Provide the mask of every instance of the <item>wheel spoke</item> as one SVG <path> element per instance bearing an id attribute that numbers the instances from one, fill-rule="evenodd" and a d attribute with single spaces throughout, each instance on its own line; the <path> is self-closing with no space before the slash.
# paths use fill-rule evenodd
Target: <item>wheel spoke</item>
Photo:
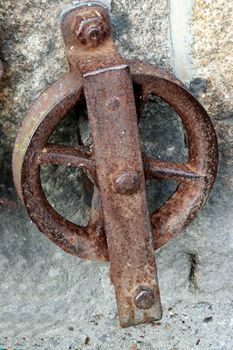
<path id="1" fill-rule="evenodd" d="M 68 166 L 80 167 L 88 170 L 91 175 L 94 179 L 96 178 L 95 163 L 93 159 L 91 158 L 91 154 L 90 150 L 85 147 L 74 147 L 74 148 L 67 146 L 55 144 L 47 144 L 41 152 L 39 153 L 38 158 L 39 163 L 45 165 L 52 164 Z"/>
<path id="2" fill-rule="evenodd" d="M 196 171 L 192 169 L 190 165 L 186 163 L 178 163 L 159 160 L 156 160 L 152 158 L 143 155 L 144 167 L 147 179 L 148 178 L 171 179 L 179 181 L 183 179 L 188 179 L 197 180 L 202 179 L 205 175 L 197 173 Z"/>

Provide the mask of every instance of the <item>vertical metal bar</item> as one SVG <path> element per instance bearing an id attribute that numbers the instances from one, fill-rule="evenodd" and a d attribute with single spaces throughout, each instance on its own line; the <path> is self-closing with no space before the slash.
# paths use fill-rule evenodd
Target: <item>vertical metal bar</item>
<path id="1" fill-rule="evenodd" d="M 97 174 L 99 186 L 111 266 L 110 272 L 112 281 L 115 287 L 121 326 L 125 327 L 136 324 L 153 321 L 161 318 L 161 309 L 155 259 L 147 204 L 144 173 L 139 140 L 137 118 L 132 84 L 128 66 L 124 65 L 84 74 L 84 87 L 90 125 L 91 125 Z"/>

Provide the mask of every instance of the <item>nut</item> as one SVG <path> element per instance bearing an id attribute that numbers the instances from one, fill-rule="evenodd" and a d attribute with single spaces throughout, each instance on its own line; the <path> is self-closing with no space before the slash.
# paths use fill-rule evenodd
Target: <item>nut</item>
<path id="1" fill-rule="evenodd" d="M 91 13 L 88 17 L 83 16 L 83 17 L 80 16 L 76 17 L 73 27 L 73 30 L 76 36 L 76 37 L 83 46 L 92 47 L 96 47 L 102 43 L 110 32 L 110 26 L 107 18 L 105 18 L 98 12 L 93 12 L 95 13 Z"/>

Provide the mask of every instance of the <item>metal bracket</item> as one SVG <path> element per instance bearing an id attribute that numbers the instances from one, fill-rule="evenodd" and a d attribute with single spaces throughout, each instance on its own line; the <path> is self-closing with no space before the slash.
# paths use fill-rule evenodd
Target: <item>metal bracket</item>
<path id="1" fill-rule="evenodd" d="M 110 23 L 106 10 L 96 6 L 91 8 L 84 7 L 78 11 L 78 17 L 76 11 L 70 13 L 64 18 L 63 29 L 68 58 L 71 66 L 77 65 L 83 77 L 84 89 L 95 154 L 95 162 L 104 220 L 104 224 L 111 266 L 111 279 L 115 287 L 121 326 L 126 326 L 138 323 L 153 321 L 161 318 L 161 309 L 153 244 L 146 198 L 145 180 L 141 152 L 140 148 L 133 88 L 128 65 L 118 54 L 112 42 Z M 68 21 L 69 27 L 65 26 Z"/>
<path id="2" fill-rule="evenodd" d="M 71 73 L 56 82 L 33 104 L 22 124 L 17 137 L 13 157 L 13 169 L 16 188 L 32 219 L 41 231 L 64 250 L 83 258 L 103 260 L 111 260 L 110 276 L 115 288 L 121 327 L 159 320 L 162 315 L 154 251 L 169 241 L 188 223 L 192 220 L 200 208 L 204 205 L 215 179 L 217 167 L 217 145 L 215 133 L 209 117 L 198 102 L 174 76 L 153 66 L 137 62 L 127 62 L 118 53 L 113 43 L 109 16 L 106 9 L 98 5 L 74 8 L 64 14 L 62 21 L 62 30 Z M 187 164 L 174 163 L 157 160 L 141 154 L 135 103 L 140 104 L 141 110 L 152 92 L 170 104 L 179 114 L 187 132 L 189 144 L 189 160 Z M 60 216 L 48 202 L 43 192 L 40 182 L 40 165 L 48 163 L 79 166 L 83 168 L 90 174 L 96 189 L 93 204 L 92 218 L 86 228 L 75 225 Z M 93 142 L 93 151 L 80 147 L 72 148 L 48 143 L 49 137 L 68 111 L 74 106 L 78 106 L 83 96 L 85 96 Z M 145 186 L 145 178 L 168 178 L 176 180 L 179 184 L 176 191 L 162 207 L 149 217 Z M 137 85 L 138 94 L 134 95 L 134 84 Z"/>

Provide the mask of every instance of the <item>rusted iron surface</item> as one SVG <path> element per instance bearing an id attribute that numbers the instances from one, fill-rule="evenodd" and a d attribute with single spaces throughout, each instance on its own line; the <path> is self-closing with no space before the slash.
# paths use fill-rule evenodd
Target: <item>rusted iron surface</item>
<path id="1" fill-rule="evenodd" d="M 111 263 L 111 277 L 116 293 L 120 322 L 123 327 L 161 318 L 161 310 L 155 260 L 146 197 L 145 181 L 137 127 L 137 116 L 135 106 L 132 83 L 128 67 L 116 51 L 110 34 L 111 30 L 109 17 L 107 11 L 97 6 L 91 8 L 85 7 L 71 12 L 64 17 L 63 24 L 63 30 L 68 59 L 73 68 L 74 51 L 76 48 L 75 63 L 83 75 L 84 89 L 90 125 L 91 125 L 97 175 L 109 255 Z M 134 292 L 142 285 L 146 285 L 157 296 L 149 309 L 143 311 L 134 303 Z M 124 249 L 129 244 L 129 250 Z"/>
<path id="2" fill-rule="evenodd" d="M 156 238 L 154 242 L 155 248 L 159 248 L 178 233 L 183 227 L 188 222 L 194 217 L 197 210 L 203 206 L 213 184 L 216 175 L 218 154 L 215 133 L 212 125 L 204 110 L 199 104 L 194 97 L 188 94 L 189 104 L 193 104 L 200 107 L 195 114 L 195 119 L 198 120 L 196 128 L 193 122 L 193 115 L 187 114 L 186 121 L 191 124 L 191 129 L 187 133 L 189 143 L 190 145 L 191 135 L 196 138 L 195 129 L 197 129 L 198 151 L 199 145 L 204 145 L 203 152 L 199 151 L 196 155 L 196 162 L 199 164 L 206 164 L 205 170 L 198 174 L 190 164 L 174 163 L 158 160 L 154 160 L 143 154 L 144 166 L 147 178 L 170 178 L 182 183 L 182 188 L 178 187 L 176 197 L 182 198 L 182 202 L 186 202 L 186 193 L 190 185 L 191 199 L 188 195 L 191 204 L 182 213 L 182 207 L 176 215 L 178 221 L 181 214 L 182 220 L 178 226 L 174 226 L 167 239 L 164 239 L 164 234 L 162 230 L 166 222 L 161 213 L 162 208 L 151 217 L 157 217 L 157 227 L 153 231 Z M 58 124 L 65 116 L 61 115 L 63 108 L 63 101 L 69 96 L 74 96 L 77 92 L 82 90 L 82 83 L 80 75 L 75 72 L 64 77 L 53 85 L 46 91 L 39 98 L 30 109 L 21 126 L 15 145 L 13 157 L 14 180 L 17 191 L 22 198 L 22 168 L 25 154 L 30 143 L 33 142 L 33 136 L 43 119 L 44 121 L 44 128 L 51 126 L 48 137 L 52 134 Z M 144 84 L 144 80 L 145 76 L 149 75 L 151 80 L 154 80 L 155 95 L 160 87 L 156 87 L 158 81 L 162 81 L 165 87 L 162 91 L 166 91 L 167 84 L 173 85 L 173 92 L 175 92 L 177 97 L 176 103 L 179 103 L 179 94 L 183 91 L 186 93 L 185 89 L 177 84 L 177 81 L 165 72 L 162 74 L 161 70 L 149 65 L 141 63 L 131 63 L 130 66 L 133 80 L 138 84 L 140 79 L 141 92 L 145 89 Z M 84 149 L 84 159 L 89 168 L 93 163 L 89 162 L 90 157 Z M 193 192 L 192 187 L 196 182 L 199 187 L 198 193 Z M 198 207 L 191 205 L 195 197 L 199 203 Z M 183 109 L 188 113 L 190 108 L 185 103 Z M 70 109 L 77 102 L 81 95 L 69 106 Z M 198 126 L 200 121 L 203 126 L 200 131 Z M 193 158 L 191 151 L 189 151 L 189 159 Z M 171 215 L 174 209 L 178 210 L 175 204 L 171 211 Z M 41 230 L 46 233 L 44 225 L 42 225 Z M 208 188 L 205 187 L 206 181 L 206 176 L 208 181 Z M 46 146 L 46 141 L 41 149 L 42 151 Z M 54 118 L 54 124 L 48 119 Z M 40 133 L 44 134 L 44 131 L 40 129 Z M 64 219 L 59 216 L 59 221 Z M 73 254 L 78 254 L 72 249 Z M 103 251 L 107 248 L 103 246 Z M 91 255 L 87 251 L 86 255 Z M 171 100 L 167 99 L 168 104 Z M 92 171 L 95 172 L 95 166 Z"/>
<path id="3" fill-rule="evenodd" d="M 62 22 L 62 31 L 66 49 L 66 53 L 70 68 L 71 71 L 79 71 L 83 74 L 103 68 L 117 66 L 115 65 L 125 64 L 125 62 L 116 49 L 111 36 L 111 26 L 108 12 L 103 7 L 95 5 L 97 6 L 86 6 L 75 8 L 64 14 Z M 102 45 L 97 45 L 99 41 Z M 82 40 L 83 36 L 86 40 Z"/>
<path id="4" fill-rule="evenodd" d="M 120 66 L 116 68 L 93 72 L 84 76 L 84 88 L 88 111 L 89 121 L 91 126 L 97 174 L 106 235 L 111 266 L 110 273 L 116 292 L 120 322 L 123 327 L 148 321 L 152 321 L 161 318 L 161 309 L 154 253 L 146 195 L 144 172 L 139 140 L 136 111 L 134 103 L 133 88 L 128 67 Z M 147 310 L 138 308 L 134 301 L 134 293 L 141 286 L 147 286 L 155 296 L 154 301 Z"/>
<path id="5" fill-rule="evenodd" d="M 98 245 L 89 238 L 94 236 L 90 231 L 96 232 L 96 224 L 86 228 L 80 227 L 68 221 L 58 214 L 50 205 L 43 192 L 40 179 L 40 168 L 41 164 L 55 163 L 67 165 L 86 166 L 94 178 L 95 171 L 94 162 L 91 158 L 89 152 L 82 148 L 70 149 L 66 146 L 63 146 L 47 144 L 50 136 L 70 109 L 82 99 L 82 81 L 79 73 L 71 73 L 56 82 L 47 90 L 38 99 L 30 108 L 21 126 L 15 143 L 15 147 L 13 155 L 13 168 L 14 182 L 18 193 L 27 208 L 29 214 L 40 230 L 45 234 L 55 243 L 68 252 L 87 259 L 95 259 L 104 260 L 108 259 L 108 254 L 105 237 L 97 237 Z"/>
<path id="6" fill-rule="evenodd" d="M 147 158 L 146 163 L 146 172 L 149 177 L 155 178 L 169 178 L 178 181 L 179 185 L 176 191 L 161 208 L 151 215 L 151 222 L 153 227 L 154 245 L 156 249 L 167 243 L 171 239 L 186 225 L 192 220 L 204 204 L 213 185 L 216 176 L 218 161 L 218 152 L 217 141 L 214 129 L 210 119 L 203 107 L 200 104 L 183 86 L 176 78 L 172 78 L 165 72 L 158 70 L 152 66 L 136 62 L 131 64 L 131 71 L 135 83 L 141 85 L 141 92 L 142 100 L 146 100 L 150 94 L 154 94 L 160 97 L 172 107 L 177 112 L 181 119 L 187 134 L 189 150 L 189 158 L 187 164 L 180 164 L 160 161 Z"/>
<path id="7" fill-rule="evenodd" d="M 179 80 L 169 73 L 153 66 L 139 62 L 125 62 L 116 50 L 111 37 L 110 21 L 106 10 L 99 6 L 85 7 L 73 9 L 62 18 L 62 29 L 71 73 L 63 77 L 47 89 L 31 107 L 21 126 L 16 140 L 13 158 L 13 169 L 15 186 L 28 211 L 31 218 L 42 232 L 65 251 L 83 258 L 111 261 L 111 277 L 116 289 L 121 326 L 125 326 L 148 321 L 161 317 L 161 310 L 155 260 L 153 250 L 164 245 L 192 220 L 204 204 L 214 183 L 217 169 L 218 157 L 216 136 L 211 122 L 204 109 Z M 188 138 L 189 156 L 187 163 L 176 163 L 151 158 L 145 154 L 141 155 L 139 144 L 136 108 L 139 114 L 152 93 L 158 96 L 170 105 L 180 116 Z M 92 202 L 91 218 L 87 227 L 81 227 L 72 223 L 64 218 L 50 205 L 43 192 L 40 177 L 40 166 L 52 164 L 82 167 L 95 186 Z M 83 103 L 85 97 L 86 99 L 94 146 L 89 148 L 80 146 L 74 148 L 49 143 L 50 136 L 72 107 L 79 108 Z M 178 184 L 176 192 L 167 200 L 161 208 L 152 213 L 149 221 L 145 190 L 145 179 L 174 179 Z M 133 86 L 135 93 L 136 101 L 134 101 Z"/>

